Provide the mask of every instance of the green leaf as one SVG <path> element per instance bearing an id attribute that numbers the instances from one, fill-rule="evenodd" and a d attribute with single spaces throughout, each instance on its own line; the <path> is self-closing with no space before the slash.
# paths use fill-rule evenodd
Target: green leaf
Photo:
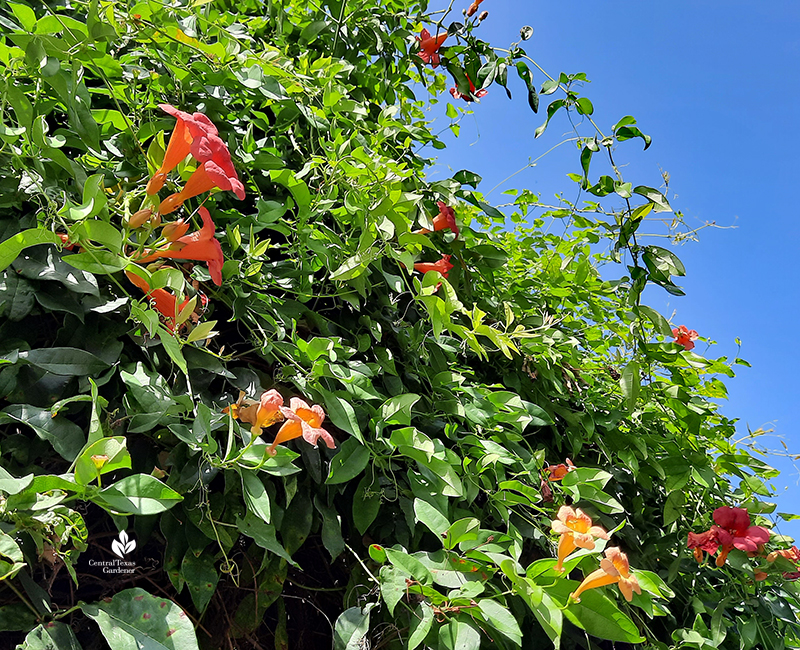
<path id="1" fill-rule="evenodd" d="M 346 610 L 337 618 L 334 629 L 334 650 L 362 650 L 364 647 L 364 641 L 369 630 L 369 612 L 371 608 L 369 605 L 362 610 L 361 607 L 352 607 Z"/>
<path id="2" fill-rule="evenodd" d="M 271 513 L 271 509 L 270 498 L 262 481 L 256 472 L 248 469 L 238 468 L 242 481 L 244 499 L 249 512 L 251 512 L 268 524 L 270 523 Z"/>
<path id="3" fill-rule="evenodd" d="M 41 228 L 35 228 L 26 230 L 10 237 L 0 244 L 0 271 L 5 270 L 19 255 L 23 250 L 31 246 L 48 243 L 51 244 L 62 244 L 60 237 L 52 232 Z"/>
<path id="4" fill-rule="evenodd" d="M 654 204 L 653 212 L 672 212 L 672 209 L 666 197 L 659 191 L 653 188 L 645 186 L 638 186 L 633 189 L 633 193 L 638 194 L 646 198 Z"/>
<path id="5" fill-rule="evenodd" d="M 83 221 L 99 214 L 106 207 L 107 199 L 103 185 L 103 174 L 95 174 L 85 180 L 83 190 L 83 203 L 77 207 L 69 202 L 62 209 L 59 214 L 72 221 Z M 91 130 L 91 124 L 96 131 L 96 124 L 88 111 L 78 100 L 78 105 L 84 110 L 74 113 L 77 124 L 88 126 L 87 133 Z M 84 112 L 88 115 L 82 118 L 78 116 Z M 79 100 L 77 94 L 74 99 Z"/>
<path id="6" fill-rule="evenodd" d="M 668 321 L 659 313 L 653 309 L 647 306 L 639 305 L 638 309 L 641 315 L 645 316 L 654 326 L 658 334 L 667 337 L 672 337 L 672 329 Z"/>
<path id="7" fill-rule="evenodd" d="M 21 646 L 18 646 L 19 650 L 83 650 L 75 635 L 72 628 L 60 622 L 51 622 L 46 624 L 41 624 L 29 632 Z"/>
<path id="8" fill-rule="evenodd" d="M 409 555 L 405 552 L 391 548 L 384 548 L 388 560 L 394 567 L 410 576 L 414 579 L 426 585 L 433 585 L 433 576 L 428 568 L 418 559 Z"/>
<path id="9" fill-rule="evenodd" d="M 361 479 L 353 497 L 352 512 L 353 522 L 360 534 L 364 535 L 371 524 L 375 521 L 381 506 L 381 496 L 382 492 L 376 478 L 372 477 L 370 471 Z M 0 480 L 0 489 L 2 489 L 2 483 Z"/>
<path id="10" fill-rule="evenodd" d="M 620 378 L 620 385 L 626 401 L 626 405 L 628 412 L 633 412 L 639 395 L 640 387 L 640 370 L 638 362 L 632 360 L 624 368 Z"/>
<path id="11" fill-rule="evenodd" d="M 84 486 L 97 479 L 101 475 L 123 468 L 131 468 L 131 458 L 126 446 L 126 440 L 123 436 L 102 438 L 87 446 L 76 460 L 75 469 L 75 480 L 77 484 Z M 106 461 L 99 470 L 92 459 L 92 456 L 107 456 Z"/>
<path id="12" fill-rule="evenodd" d="M 202 614 L 213 596 L 219 579 L 219 574 L 215 567 L 213 553 L 206 551 L 198 557 L 190 552 L 185 554 L 180 570 L 182 576 L 189 588 L 189 592 L 196 609 Z"/>
<path id="13" fill-rule="evenodd" d="M 471 623 L 455 619 L 451 619 L 447 625 L 442 625 L 439 629 L 439 650 L 479 650 L 480 646 L 480 634 Z"/>
<path id="14" fill-rule="evenodd" d="M 370 454 L 369 449 L 354 438 L 350 438 L 343 443 L 336 454 L 331 461 L 329 474 L 326 483 L 332 485 L 347 482 L 359 475 L 368 465 L 370 458 Z"/>
<path id="15" fill-rule="evenodd" d="M 35 30 L 37 19 L 35 12 L 29 6 L 13 2 L 8 2 L 7 4 L 25 31 L 32 32 Z"/>
<path id="16" fill-rule="evenodd" d="M 66 347 L 54 347 L 52 348 L 41 348 L 28 351 L 20 352 L 19 357 L 32 365 L 54 374 L 66 376 L 95 376 L 101 373 L 109 367 L 108 363 L 88 351 L 76 348 Z"/>
<path id="17" fill-rule="evenodd" d="M 478 601 L 478 606 L 485 619 L 497 630 L 505 637 L 517 646 L 521 646 L 522 634 L 519 625 L 514 617 L 508 609 L 496 601 L 489 599 L 482 599 Z"/>
<path id="18" fill-rule="evenodd" d="M 405 426 L 409 425 L 412 417 L 411 410 L 414 405 L 420 400 L 420 395 L 409 393 L 390 398 L 381 406 L 380 413 L 381 419 L 387 424 Z"/>
<path id="19" fill-rule="evenodd" d="M 83 612 L 97 623 L 103 635 L 113 650 L 199 650 L 192 623 L 179 606 L 167 599 L 154 596 L 140 588 L 132 588 L 116 593 L 109 602 L 103 601 L 92 604 L 84 604 L 80 606 Z"/>
<path id="20" fill-rule="evenodd" d="M 109 251 L 101 250 L 93 250 L 84 252 L 66 255 L 62 258 L 65 262 L 76 268 L 93 274 L 108 275 L 116 273 L 120 271 L 130 264 L 129 260 Z"/>
<path id="21" fill-rule="evenodd" d="M 605 640 L 632 643 L 640 643 L 644 642 L 634 622 L 620 610 L 618 606 L 608 597 L 595 590 L 583 592 L 580 602 L 569 601 L 568 607 L 563 611 L 566 617 L 591 635 Z M 557 589 L 566 595 L 567 590 L 573 589 L 567 584 L 558 584 Z"/>
<path id="22" fill-rule="evenodd" d="M 184 374 L 188 374 L 187 364 L 180 345 L 173 334 L 168 331 L 165 327 L 159 325 L 157 333 L 160 340 L 165 350 L 172 360 L 181 370 Z"/>
<path id="23" fill-rule="evenodd" d="M 38 437 L 51 443 L 56 452 L 69 462 L 73 461 L 83 447 L 85 439 L 81 428 L 68 419 L 62 416 L 53 417 L 49 409 L 22 404 L 15 404 L 7 407 L 0 415 L 0 423 L 12 421 L 31 427 L 36 433 Z"/>
<path id="24" fill-rule="evenodd" d="M 425 524 L 441 541 L 451 525 L 445 516 L 439 512 L 436 508 L 426 501 L 417 498 L 414 501 L 413 507 L 416 519 Z"/>
<path id="25" fill-rule="evenodd" d="M 153 476 L 144 474 L 135 474 L 124 478 L 101 491 L 99 496 L 111 509 L 119 513 L 128 514 L 146 515 L 160 513 L 173 507 L 183 500 L 182 496 Z"/>
<path id="26" fill-rule="evenodd" d="M 432 626 L 434 618 L 433 609 L 429 603 L 423 601 L 417 606 L 411 619 L 411 624 L 409 630 L 409 635 L 407 643 L 407 650 L 415 650 L 425 639 Z"/>
<path id="27" fill-rule="evenodd" d="M 325 404 L 325 409 L 328 416 L 336 427 L 348 433 L 363 444 L 364 440 L 361 433 L 357 417 L 355 411 L 350 402 L 328 391 L 320 390 Z"/>
<path id="28" fill-rule="evenodd" d="M 254 540 L 257 545 L 273 554 L 277 555 L 285 560 L 293 566 L 298 566 L 291 556 L 277 540 L 274 526 L 267 523 L 250 513 L 243 519 L 237 515 L 235 524 L 241 533 Z"/>

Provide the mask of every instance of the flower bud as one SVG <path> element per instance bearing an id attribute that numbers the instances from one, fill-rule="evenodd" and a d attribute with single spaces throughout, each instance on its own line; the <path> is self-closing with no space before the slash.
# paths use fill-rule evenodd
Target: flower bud
<path id="1" fill-rule="evenodd" d="M 187 231 L 189 227 L 189 223 L 184 221 L 182 218 L 174 222 L 165 225 L 162 229 L 162 235 L 166 240 L 171 242 L 175 241 L 184 235 Z"/>
<path id="2" fill-rule="evenodd" d="M 486 19 L 488 17 L 489 13 L 487 10 L 484 10 L 478 17 L 478 21 L 482 21 Z"/>
<path id="3" fill-rule="evenodd" d="M 145 224 L 151 217 L 153 212 L 152 209 L 148 208 L 146 209 L 139 210 L 129 217 L 128 222 L 128 226 L 133 229 L 139 228 Z"/>

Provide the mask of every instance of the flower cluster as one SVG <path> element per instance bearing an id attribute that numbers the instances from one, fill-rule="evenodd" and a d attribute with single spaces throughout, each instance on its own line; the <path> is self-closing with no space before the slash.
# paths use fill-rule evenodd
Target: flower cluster
<path id="1" fill-rule="evenodd" d="M 316 446 L 320 438 L 325 442 L 328 448 L 335 449 L 335 442 L 331 434 L 322 427 L 326 414 L 320 405 L 309 405 L 300 398 L 292 397 L 288 407 L 284 406 L 284 399 L 277 390 L 272 389 L 263 393 L 258 400 L 247 399 L 242 391 L 237 402 L 222 411 L 251 426 L 252 436 L 260 436 L 263 429 L 279 422 L 284 421 L 267 451 L 272 457 L 277 453 L 276 449 L 277 445 L 302 436 L 305 441 Z"/>
<path id="2" fill-rule="evenodd" d="M 699 338 L 697 331 L 687 329 L 686 325 L 681 325 L 678 327 L 672 329 L 672 335 L 676 338 L 676 343 L 684 347 L 687 351 L 692 350 L 695 346 L 694 341 Z"/>
<path id="3" fill-rule="evenodd" d="M 177 119 L 176 126 L 169 141 L 162 164 L 147 184 L 147 193 L 151 195 L 156 194 L 163 186 L 169 172 L 191 154 L 199 164 L 182 191 L 172 194 L 162 201 L 158 211 L 163 215 L 169 214 L 182 205 L 185 200 L 215 188 L 231 191 L 240 199 L 244 199 L 245 191 L 233 165 L 228 148 L 219 136 L 216 128 L 207 116 L 201 113 L 189 114 L 166 104 L 160 104 L 160 108 Z"/>
<path id="4" fill-rule="evenodd" d="M 695 558 L 698 562 L 703 562 L 703 552 L 714 554 L 721 546 L 721 551 L 717 557 L 715 563 L 717 567 L 722 567 L 725 563 L 729 553 L 735 548 L 750 553 L 755 553 L 761 550 L 762 545 L 769 541 L 770 531 L 764 527 L 751 525 L 750 517 L 747 509 L 724 506 L 714 510 L 713 515 L 715 525 L 705 532 L 696 534 L 691 531 L 688 535 L 688 548 L 693 550 Z"/>
<path id="5" fill-rule="evenodd" d="M 552 531 L 560 535 L 558 547 L 558 558 L 555 571 L 563 571 L 563 562 L 569 554 L 578 548 L 594 550 L 596 539 L 609 540 L 609 535 L 602 527 L 593 525 L 591 518 L 579 509 L 574 509 L 568 506 L 561 506 L 556 519 L 551 522 Z M 617 546 L 605 549 L 605 558 L 601 560 L 599 569 L 587 575 L 570 598 L 576 602 L 580 602 L 580 595 L 587 590 L 616 583 L 627 601 L 631 602 L 633 592 L 642 593 L 636 576 L 631 574 L 627 556 Z"/>

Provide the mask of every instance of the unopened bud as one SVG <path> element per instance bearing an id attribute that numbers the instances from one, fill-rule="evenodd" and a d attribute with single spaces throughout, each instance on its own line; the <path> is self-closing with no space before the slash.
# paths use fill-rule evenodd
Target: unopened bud
<path id="1" fill-rule="evenodd" d="M 171 242 L 175 241 L 184 235 L 187 231 L 189 227 L 189 223 L 184 221 L 182 218 L 176 221 L 165 225 L 162 229 L 162 235 L 166 240 Z"/>
<path id="2" fill-rule="evenodd" d="M 484 10 L 478 17 L 478 21 L 482 21 L 486 19 L 488 17 L 489 13 L 487 10 Z"/>
<path id="3" fill-rule="evenodd" d="M 153 210 L 149 208 L 145 209 L 139 210 L 129 217 L 128 222 L 128 226 L 133 229 L 139 228 L 145 224 L 152 216 Z"/>

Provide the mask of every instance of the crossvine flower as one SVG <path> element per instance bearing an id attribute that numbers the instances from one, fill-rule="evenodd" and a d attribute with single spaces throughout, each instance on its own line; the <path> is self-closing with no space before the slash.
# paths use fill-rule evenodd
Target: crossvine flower
<path id="1" fill-rule="evenodd" d="M 681 326 L 672 329 L 672 334 L 676 339 L 676 343 L 684 347 L 687 351 L 692 350 L 695 346 L 694 341 L 698 339 L 699 337 L 698 333 L 694 330 L 690 330 L 684 325 L 679 325 Z"/>
<path id="2" fill-rule="evenodd" d="M 316 446 L 321 437 L 329 448 L 335 448 L 335 442 L 331 434 L 321 427 L 326 415 L 323 409 L 317 405 L 310 406 L 300 398 L 294 397 L 290 401 L 289 408 L 281 407 L 280 410 L 286 421 L 278 432 L 274 441 L 267 450 L 270 455 L 276 455 L 276 445 L 302 436 L 306 442 Z"/>
<path id="3" fill-rule="evenodd" d="M 432 37 L 428 29 L 422 29 L 420 35 L 416 38 L 419 44 L 420 50 L 418 56 L 426 63 L 430 63 L 434 69 L 440 64 L 440 58 L 438 52 L 439 49 L 447 37 L 447 31 Z"/>
<path id="4" fill-rule="evenodd" d="M 559 572 L 563 571 L 563 560 L 579 547 L 592 551 L 595 547 L 595 539 L 609 539 L 608 533 L 601 526 L 594 526 L 591 518 L 580 509 L 574 509 L 568 506 L 563 506 L 558 510 L 557 519 L 551 522 L 552 531 L 560 535 L 558 547 L 558 560 L 554 570 Z"/>
<path id="5" fill-rule="evenodd" d="M 605 550 L 606 557 L 601 560 L 599 569 L 586 576 L 576 591 L 571 594 L 570 599 L 580 603 L 580 595 L 587 590 L 612 584 L 617 584 L 622 594 L 629 603 L 632 599 L 633 593 L 641 594 L 641 588 L 635 575 L 631 574 L 627 556 L 617 547 L 611 547 Z"/>

